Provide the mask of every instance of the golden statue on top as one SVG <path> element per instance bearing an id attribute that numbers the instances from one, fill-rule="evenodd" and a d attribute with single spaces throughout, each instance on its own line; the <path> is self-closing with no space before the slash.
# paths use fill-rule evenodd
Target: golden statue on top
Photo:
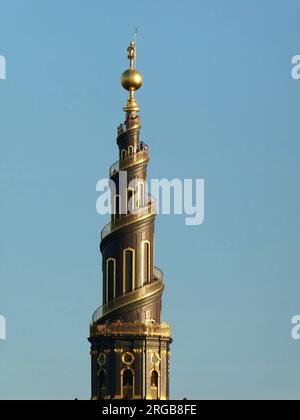
<path id="1" fill-rule="evenodd" d="M 140 109 L 137 104 L 134 96 L 134 92 L 142 86 L 143 80 L 141 73 L 135 68 L 136 52 L 136 44 L 133 40 L 127 49 L 128 53 L 128 58 L 130 62 L 130 68 L 123 73 L 121 77 L 121 84 L 123 88 L 130 92 L 129 98 L 125 107 L 124 106 L 124 111 L 130 114 L 138 112 Z"/>
<path id="2" fill-rule="evenodd" d="M 130 68 L 132 68 L 134 67 L 134 63 L 136 58 L 136 46 L 134 41 L 132 41 L 129 46 L 127 50 L 128 52 L 128 58 L 130 61 Z"/>

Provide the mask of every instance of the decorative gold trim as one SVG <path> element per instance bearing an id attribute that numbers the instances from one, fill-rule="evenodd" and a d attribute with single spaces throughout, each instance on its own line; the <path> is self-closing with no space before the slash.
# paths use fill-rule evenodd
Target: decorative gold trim
<path id="1" fill-rule="evenodd" d="M 156 371 L 157 372 L 159 377 L 161 377 L 161 373 L 159 369 L 155 367 L 154 367 L 150 370 L 150 374 L 151 376 L 153 372 Z"/>
<path id="2" fill-rule="evenodd" d="M 97 362 L 100 367 L 103 368 L 103 365 L 104 367 L 107 361 L 107 358 L 105 353 L 103 352 L 101 353 L 100 353 L 97 359 Z M 103 362 L 100 361 L 101 356 L 103 358 L 104 358 Z"/>
<path id="3" fill-rule="evenodd" d="M 134 354 L 130 352 L 127 352 L 122 355 L 122 361 L 126 366 L 130 366 L 134 363 L 135 359 L 135 358 Z M 125 360 L 128 356 L 132 359 L 129 362 Z"/>
<path id="4" fill-rule="evenodd" d="M 118 322 L 99 324 L 96 326 L 96 330 L 95 334 L 101 336 L 143 336 L 154 337 L 171 338 L 171 328 L 169 324 L 145 323 L 135 322 L 130 323 Z M 148 349 L 146 353 L 157 354 L 152 350 Z M 124 349 L 114 349 L 114 351 L 120 353 Z M 161 360 L 159 357 L 159 363 Z M 141 349 L 140 353 L 143 351 Z"/>
<path id="5" fill-rule="evenodd" d="M 151 361 L 154 367 L 153 370 L 156 370 L 157 369 L 156 365 L 159 365 L 161 361 L 161 357 L 160 357 L 159 353 L 155 352 L 153 352 L 153 354 L 151 358 Z M 158 358 L 157 359 L 157 360 L 155 363 L 153 360 L 154 357 Z"/>
<path id="6" fill-rule="evenodd" d="M 106 368 L 105 370 L 103 367 L 99 368 L 97 372 L 97 374 L 98 378 L 101 372 L 105 372 L 104 373 L 106 376 L 107 374 Z"/>

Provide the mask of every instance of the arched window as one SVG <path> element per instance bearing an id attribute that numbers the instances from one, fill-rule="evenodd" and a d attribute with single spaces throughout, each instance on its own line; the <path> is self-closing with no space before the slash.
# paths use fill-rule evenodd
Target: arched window
<path id="1" fill-rule="evenodd" d="M 134 153 L 134 149 L 133 146 L 129 146 L 128 149 L 128 155 L 132 155 Z"/>
<path id="2" fill-rule="evenodd" d="M 106 374 L 104 370 L 103 369 L 99 372 L 98 379 L 98 395 L 100 400 L 102 400 L 105 398 L 106 394 Z"/>
<path id="3" fill-rule="evenodd" d="M 128 188 L 127 191 L 127 211 L 131 213 L 134 211 L 135 207 L 135 193 L 134 188 Z"/>
<path id="4" fill-rule="evenodd" d="M 131 369 L 125 369 L 122 374 L 122 393 L 123 399 L 132 399 L 134 395 L 134 375 Z"/>
<path id="5" fill-rule="evenodd" d="M 113 258 L 109 258 L 106 263 L 106 284 L 107 282 L 106 289 L 106 302 L 113 300 L 116 296 L 116 260 Z"/>
<path id="6" fill-rule="evenodd" d="M 123 149 L 121 152 L 121 160 L 124 160 L 127 156 L 127 151 Z"/>
<path id="7" fill-rule="evenodd" d="M 126 248 L 128 249 L 123 250 L 123 294 L 133 291 L 135 288 L 135 250 L 131 248 Z"/>
<path id="8" fill-rule="evenodd" d="M 139 182 L 138 187 L 138 207 L 144 207 L 145 205 L 145 186 L 144 182 Z"/>
<path id="9" fill-rule="evenodd" d="M 157 371 L 155 370 L 153 370 L 151 376 L 151 395 L 152 399 L 158 400 L 158 384 L 159 376 Z"/>
<path id="10" fill-rule="evenodd" d="M 151 379 L 151 386 L 154 387 L 158 387 L 158 373 L 155 369 L 153 372 L 152 370 Z"/>
<path id="11" fill-rule="evenodd" d="M 142 258 L 143 266 L 142 264 L 143 276 L 143 284 L 147 283 L 151 281 L 150 276 L 150 265 L 151 255 L 150 242 L 148 241 L 143 241 L 142 244 Z"/>

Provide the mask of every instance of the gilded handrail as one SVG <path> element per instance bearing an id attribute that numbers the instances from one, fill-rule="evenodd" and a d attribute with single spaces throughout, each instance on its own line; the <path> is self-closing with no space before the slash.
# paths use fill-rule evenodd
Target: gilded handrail
<path id="1" fill-rule="evenodd" d="M 115 174 L 119 172 L 119 165 L 120 161 L 119 160 L 116 162 L 110 167 L 109 172 L 110 177 L 111 177 Z"/>
<path id="2" fill-rule="evenodd" d="M 109 172 L 110 178 L 121 170 L 125 170 L 134 165 L 141 164 L 139 163 L 147 162 L 149 159 L 148 147 L 146 145 L 144 150 L 143 150 L 129 155 L 125 158 L 116 162 L 110 167 Z"/>
<path id="3" fill-rule="evenodd" d="M 94 313 L 92 318 L 92 322 L 95 323 L 99 321 L 103 316 L 123 307 L 139 301 L 146 298 L 151 296 L 163 290 L 164 285 L 163 282 L 163 277 L 157 278 L 155 276 L 155 281 L 133 291 L 117 298 L 114 300 L 103 305 L 97 309 Z M 162 273 L 159 269 L 161 276 Z"/>
<path id="4" fill-rule="evenodd" d="M 163 281 L 164 276 L 163 271 L 157 267 L 155 265 L 154 270 L 154 277 L 157 281 L 158 280 L 162 279 Z"/>
<path id="5" fill-rule="evenodd" d="M 136 124 L 132 124 L 127 122 L 127 123 L 120 124 L 117 128 L 118 136 L 119 136 L 127 132 L 138 128 L 141 127 L 140 118 L 138 118 Z"/>
<path id="6" fill-rule="evenodd" d="M 104 226 L 101 233 L 101 241 L 111 233 L 124 227 L 139 221 L 141 221 L 155 214 L 156 214 L 156 203 L 153 197 L 149 196 L 149 201 L 147 205 L 138 209 L 134 213 L 130 213 L 121 215 L 119 219 L 114 222 L 111 222 Z"/>

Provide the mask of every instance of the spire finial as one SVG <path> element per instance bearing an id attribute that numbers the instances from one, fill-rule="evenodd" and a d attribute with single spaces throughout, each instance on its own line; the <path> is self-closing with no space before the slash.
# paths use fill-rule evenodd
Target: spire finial
<path id="1" fill-rule="evenodd" d="M 143 81 L 141 73 L 135 68 L 136 56 L 136 47 L 137 31 L 137 27 L 135 30 L 135 41 L 131 41 L 129 46 L 127 50 L 128 52 L 128 58 L 130 62 L 130 68 L 123 73 L 121 77 L 121 83 L 124 89 L 128 90 L 130 92 L 129 97 L 127 104 L 124 108 L 124 111 L 130 114 L 135 113 L 140 110 L 137 104 L 134 96 L 134 92 L 139 89 L 142 85 Z"/>
<path id="2" fill-rule="evenodd" d="M 131 41 L 129 46 L 127 50 L 128 52 L 128 58 L 130 62 L 130 68 L 133 69 L 135 65 L 136 55 L 136 46 L 135 41 Z"/>

